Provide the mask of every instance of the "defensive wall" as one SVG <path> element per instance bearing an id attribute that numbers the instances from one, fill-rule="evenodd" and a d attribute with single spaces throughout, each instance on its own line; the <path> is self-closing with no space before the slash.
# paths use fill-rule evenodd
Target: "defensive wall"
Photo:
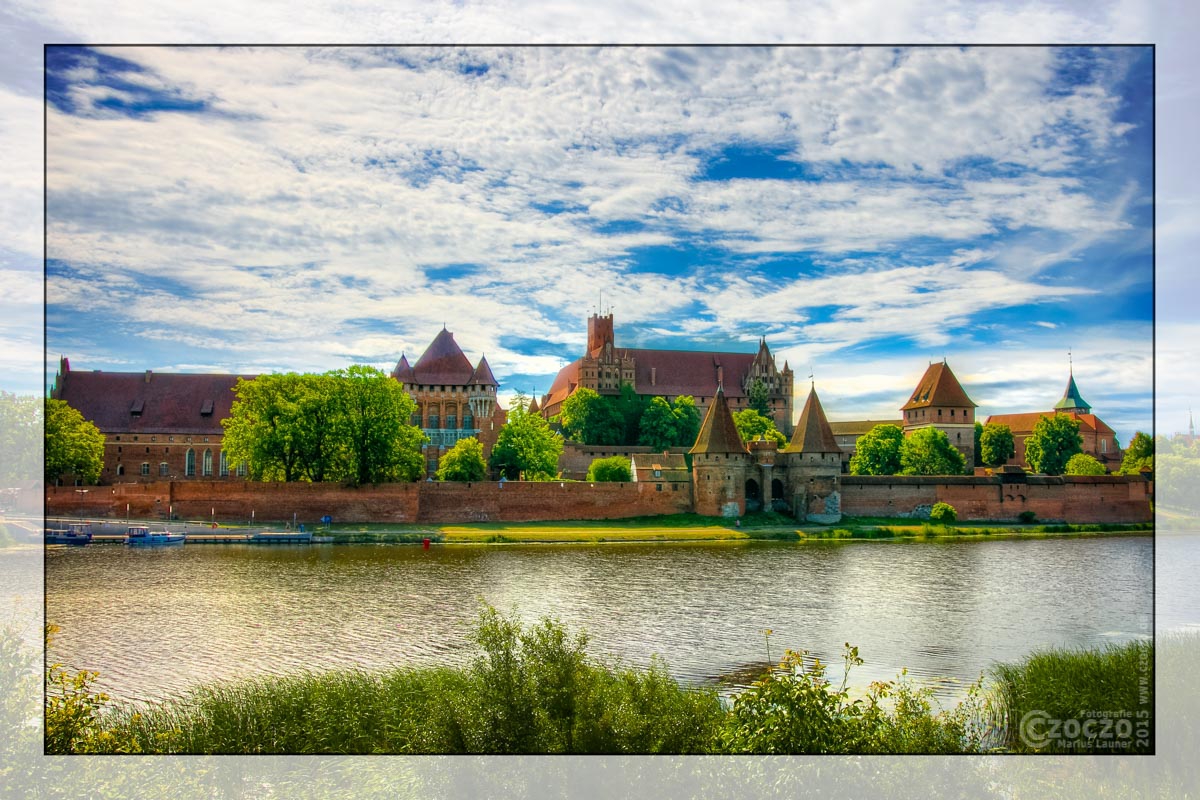
<path id="1" fill-rule="evenodd" d="M 1153 483 L 1142 476 L 1078 476 L 999 475 L 982 477 L 962 476 L 841 476 L 841 509 L 844 514 L 855 516 L 916 516 L 937 502 L 946 502 L 953 506 L 961 520 L 1017 521 L 1022 512 L 1031 510 L 1039 521 L 1063 521 L 1075 523 L 1148 522 L 1153 520 L 1151 505 Z"/>
<path id="2" fill-rule="evenodd" d="M 685 513 L 692 509 L 692 486 L 687 483 L 631 483 L 513 482 L 447 483 L 427 482 L 347 488 L 337 484 L 227 482 L 223 481 L 166 481 L 89 487 L 85 494 L 70 486 L 46 488 L 46 516 L 79 516 L 97 518 L 175 518 L 224 522 L 299 520 L 311 524 L 327 514 L 337 521 L 425 523 L 605 519 Z"/>

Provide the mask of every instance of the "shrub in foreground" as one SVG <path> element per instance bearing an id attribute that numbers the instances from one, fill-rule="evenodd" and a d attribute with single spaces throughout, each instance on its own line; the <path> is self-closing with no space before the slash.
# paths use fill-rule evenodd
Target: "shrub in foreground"
<path id="1" fill-rule="evenodd" d="M 944 502 L 938 502 L 932 506 L 930 513 L 930 520 L 933 522 L 944 524 L 956 521 L 957 517 L 957 512 L 953 506 Z"/>

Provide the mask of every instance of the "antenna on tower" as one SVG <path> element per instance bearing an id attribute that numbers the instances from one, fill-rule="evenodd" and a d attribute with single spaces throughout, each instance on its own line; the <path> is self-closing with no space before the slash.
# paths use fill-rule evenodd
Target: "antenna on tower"
<path id="1" fill-rule="evenodd" d="M 1069 373 L 1073 378 L 1073 355 L 1072 350 L 1069 346 L 1068 352 L 1069 366 Z"/>

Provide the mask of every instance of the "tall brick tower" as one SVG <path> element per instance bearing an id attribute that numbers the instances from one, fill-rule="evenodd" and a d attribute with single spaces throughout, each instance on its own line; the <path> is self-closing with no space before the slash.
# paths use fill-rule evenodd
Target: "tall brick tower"
<path id="1" fill-rule="evenodd" d="M 746 483 L 750 462 L 750 455 L 738 432 L 725 398 L 723 388 L 719 386 L 702 423 L 696 442 L 690 452 L 693 456 L 693 492 L 695 513 L 708 516 L 736 517 L 746 513 Z"/>
<path id="2" fill-rule="evenodd" d="M 903 429 L 905 437 L 922 428 L 933 427 L 946 433 L 949 440 L 963 455 L 968 469 L 974 464 L 974 428 L 976 404 L 969 398 L 947 363 L 943 361 L 929 366 L 908 402 L 902 408 L 904 425 Z"/>
<path id="3" fill-rule="evenodd" d="M 787 482 L 792 513 L 797 519 L 831 524 L 841 519 L 840 502 L 840 480 L 842 455 L 813 385 L 789 444 L 780 454 L 787 464 Z"/>

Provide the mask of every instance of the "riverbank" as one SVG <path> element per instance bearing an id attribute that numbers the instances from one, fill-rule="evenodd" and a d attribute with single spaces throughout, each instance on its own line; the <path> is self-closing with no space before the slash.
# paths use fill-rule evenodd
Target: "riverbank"
<path id="1" fill-rule="evenodd" d="M 453 544 L 611 543 L 621 542 L 816 541 L 835 539 L 925 539 L 987 537 L 1030 537 L 1113 534 L 1152 534 L 1154 523 L 1114 524 L 1013 524 L 998 522 L 958 523 L 946 526 L 905 518 L 847 518 L 835 525 L 797 524 L 793 518 L 773 513 L 748 514 L 738 522 L 689 514 L 635 518 L 619 521 L 583 521 L 506 523 L 498 522 L 443 525 L 347 524 L 319 528 L 322 535 L 332 536 L 335 543 L 419 543 L 428 538 L 432 543 Z"/>
<path id="2" fill-rule="evenodd" d="M 54 663 L 47 669 L 47 753 L 217 753 L 804 753 L 1153 752 L 1153 642 L 1134 642 L 1091 650 L 1055 650 L 1036 653 L 1017 663 L 995 665 L 990 683 L 975 686 L 964 701 L 947 710 L 936 707 L 930 689 L 916 687 L 906 678 L 874 683 L 865 696 L 852 698 L 841 678 L 863 663 L 856 648 L 846 647 L 843 667 L 831 669 L 804 653 L 785 652 L 778 668 L 769 671 L 728 702 L 711 686 L 689 687 L 674 680 L 661 659 L 642 669 L 595 659 L 587 651 L 587 634 L 568 631 L 550 617 L 528 626 L 485 607 L 475 628 L 476 658 L 467 667 L 400 668 L 377 673 L 351 669 L 206 686 L 154 706 L 107 706 L 106 698 L 89 690 L 90 672 L 82 679 Z M 1025 721 L 1034 711 L 1046 719 L 1034 730 Z M 1087 724 L 1095 711 L 1114 724 Z"/>

